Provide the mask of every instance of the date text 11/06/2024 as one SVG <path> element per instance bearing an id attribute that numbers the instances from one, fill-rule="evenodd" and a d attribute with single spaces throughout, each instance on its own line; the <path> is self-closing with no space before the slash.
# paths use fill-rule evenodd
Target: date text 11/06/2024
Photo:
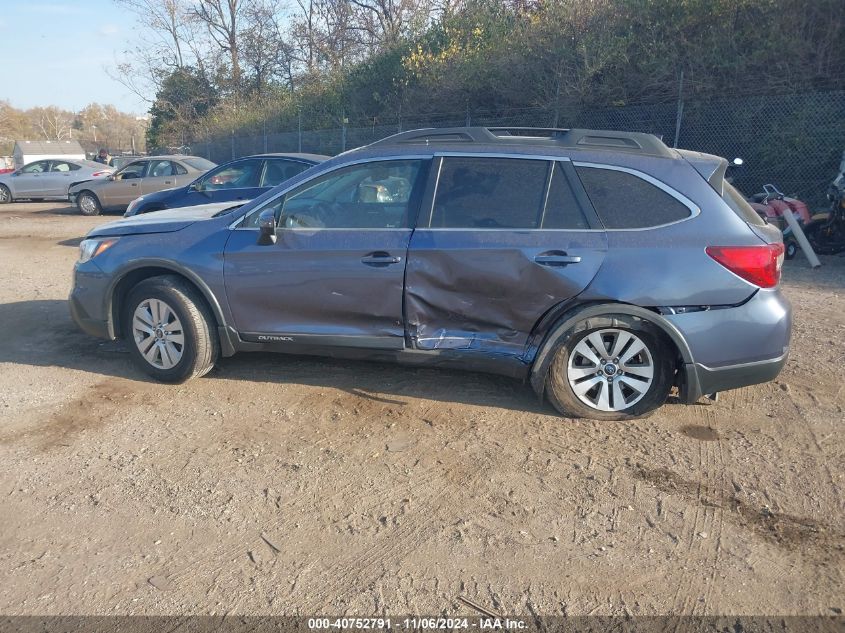
<path id="1" fill-rule="evenodd" d="M 518 619 L 491 617 L 466 618 L 422 617 L 411 617 L 399 619 L 383 618 L 308 618 L 308 628 L 312 630 L 387 630 L 391 629 L 424 630 L 445 630 L 450 631 L 462 629 L 469 630 L 523 630 L 527 628 L 525 621 Z"/>

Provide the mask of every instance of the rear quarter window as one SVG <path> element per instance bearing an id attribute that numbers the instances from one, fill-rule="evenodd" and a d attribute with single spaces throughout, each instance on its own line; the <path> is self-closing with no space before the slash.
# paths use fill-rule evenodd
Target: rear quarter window
<path id="1" fill-rule="evenodd" d="M 576 166 L 577 173 L 593 206 L 607 229 L 626 229 L 649 228 L 671 223 L 690 217 L 691 213 L 689 208 L 667 192 L 644 179 L 630 173 L 613 169 L 583 166 Z"/>

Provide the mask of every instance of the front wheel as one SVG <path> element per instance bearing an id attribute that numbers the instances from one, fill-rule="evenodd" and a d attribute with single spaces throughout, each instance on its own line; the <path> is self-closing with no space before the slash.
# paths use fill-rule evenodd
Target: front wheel
<path id="1" fill-rule="evenodd" d="M 555 408 L 565 416 L 603 420 L 622 420 L 646 416 L 664 403 L 672 383 L 674 358 L 671 348 L 652 325 L 638 319 L 620 315 L 586 320 L 574 327 L 570 336 L 566 337 L 555 352 L 547 378 L 547 391 L 549 399 Z"/>
<path id="2" fill-rule="evenodd" d="M 124 333 L 133 359 L 138 367 L 161 382 L 177 383 L 201 376 L 211 370 L 219 354 L 219 343 L 215 330 L 215 320 L 207 305 L 198 291 L 186 281 L 176 276 L 163 276 L 148 279 L 138 284 L 129 294 L 123 319 Z"/>
<path id="3" fill-rule="evenodd" d="M 8 187 L 4 185 L 0 184 L 0 204 L 12 203 L 13 199 L 11 193 Z"/>
<path id="4" fill-rule="evenodd" d="M 96 195 L 89 191 L 82 191 L 77 198 L 77 206 L 82 215 L 89 216 L 94 216 L 99 215 L 102 211 L 100 203 Z"/>

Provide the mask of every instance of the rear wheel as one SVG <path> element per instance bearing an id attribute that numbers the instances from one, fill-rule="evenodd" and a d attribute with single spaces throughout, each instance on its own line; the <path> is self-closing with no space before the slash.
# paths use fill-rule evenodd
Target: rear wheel
<path id="1" fill-rule="evenodd" d="M 134 361 L 143 371 L 163 382 L 177 383 L 201 376 L 211 370 L 219 354 L 219 342 L 214 330 L 215 322 L 213 316 L 199 292 L 183 279 L 173 276 L 163 276 L 149 279 L 138 284 L 129 294 L 123 319 L 124 333 Z"/>
<path id="2" fill-rule="evenodd" d="M 0 204 L 11 203 L 13 200 L 11 193 L 8 187 L 4 185 L 0 184 Z"/>
<path id="3" fill-rule="evenodd" d="M 672 383 L 674 358 L 671 347 L 665 342 L 655 327 L 642 320 L 620 315 L 586 320 L 573 328 L 571 335 L 565 338 L 556 351 L 549 369 L 547 380 L 548 398 L 558 411 L 566 416 L 604 420 L 622 420 L 645 416 L 664 403 Z"/>
<path id="4" fill-rule="evenodd" d="M 785 259 L 790 260 L 794 258 L 797 254 L 798 250 L 798 244 L 794 241 L 789 240 L 785 247 Z"/>
<path id="5" fill-rule="evenodd" d="M 77 206 L 82 215 L 91 216 L 99 215 L 102 211 L 100 203 L 96 195 L 92 192 L 86 190 L 80 193 L 77 197 Z"/>

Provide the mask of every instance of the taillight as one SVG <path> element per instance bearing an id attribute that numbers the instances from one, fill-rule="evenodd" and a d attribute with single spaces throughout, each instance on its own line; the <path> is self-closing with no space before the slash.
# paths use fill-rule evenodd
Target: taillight
<path id="1" fill-rule="evenodd" d="M 96 177 L 106 175 L 113 173 L 112 171 L 108 170 L 105 170 L 101 171 L 93 172 L 92 177 Z"/>
<path id="2" fill-rule="evenodd" d="M 706 248 L 706 253 L 712 258 L 726 268 L 743 279 L 762 288 L 771 288 L 778 284 L 784 257 L 784 246 L 782 242 L 757 246 L 711 246 Z"/>

